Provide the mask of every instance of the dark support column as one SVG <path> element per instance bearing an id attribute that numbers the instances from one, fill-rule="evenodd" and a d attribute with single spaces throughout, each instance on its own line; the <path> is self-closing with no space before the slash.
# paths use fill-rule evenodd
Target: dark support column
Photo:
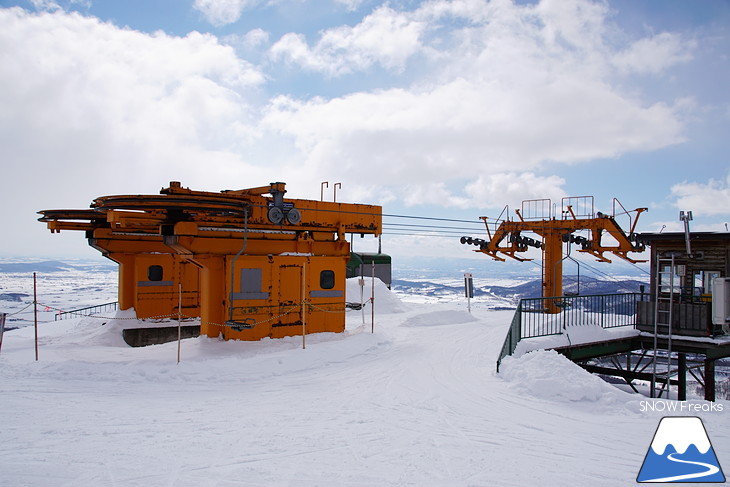
<path id="1" fill-rule="evenodd" d="M 687 392 L 686 369 L 686 353 L 678 353 L 678 400 L 682 401 L 686 401 L 687 397 L 686 392 Z"/>
<path id="2" fill-rule="evenodd" d="M 704 363 L 705 395 L 705 400 L 715 402 L 715 363 L 714 359 L 705 359 Z"/>

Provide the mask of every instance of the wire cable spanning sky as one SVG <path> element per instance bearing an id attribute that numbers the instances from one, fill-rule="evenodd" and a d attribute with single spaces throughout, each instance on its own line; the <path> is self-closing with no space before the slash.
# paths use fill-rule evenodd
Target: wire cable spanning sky
<path id="1" fill-rule="evenodd" d="M 318 199 L 326 180 L 325 199 L 333 199 L 334 183 L 339 182 L 337 200 L 383 205 L 385 213 L 471 221 L 481 216 L 498 217 L 506 206 L 518 209 L 522 200 L 549 198 L 557 207 L 565 196 L 594 195 L 597 210 L 609 213 L 614 196 L 628 209 L 646 206 L 638 231 L 681 230 L 678 211 L 693 211 L 692 230 L 725 231 L 730 217 L 730 59 L 730 3 L 723 1 L 691 2 L 680 0 L 613 1 L 569 0 L 518 1 L 500 0 L 320 0 L 0 0 L 0 153 L 2 157 L 3 254 L 23 256 L 94 256 L 79 234 L 50 236 L 34 212 L 52 208 L 83 208 L 100 195 L 156 193 L 173 180 L 197 190 L 242 189 L 284 180 L 290 197 Z M 383 240 L 384 251 L 471 258 L 472 254 L 455 239 L 393 234 Z"/>

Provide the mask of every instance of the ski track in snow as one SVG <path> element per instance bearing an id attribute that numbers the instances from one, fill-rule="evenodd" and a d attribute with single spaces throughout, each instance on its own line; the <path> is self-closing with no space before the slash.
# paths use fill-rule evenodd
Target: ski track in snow
<path id="1" fill-rule="evenodd" d="M 514 312 L 475 310 L 472 317 L 454 305 L 411 305 L 377 298 L 375 333 L 370 334 L 370 323 L 362 325 L 361 312 L 349 312 L 346 333 L 308 335 L 306 350 L 301 350 L 301 337 L 255 342 L 225 342 L 204 337 L 182 341 L 182 363 L 176 364 L 177 343 L 133 349 L 123 344 L 113 321 L 103 325 L 91 318 L 44 324 L 40 330 L 40 361 L 34 362 L 32 327 L 7 332 L 0 355 L 0 486 L 259 486 L 263 485 L 384 486 L 485 486 L 570 485 L 612 486 L 633 484 L 661 414 L 638 412 L 641 397 L 622 392 L 549 351 L 504 361 L 505 374 L 495 374 L 495 362 Z M 704 417 L 717 452 L 730 454 L 730 443 L 722 413 Z M 565 391 L 555 390 L 561 376 L 566 378 Z"/>

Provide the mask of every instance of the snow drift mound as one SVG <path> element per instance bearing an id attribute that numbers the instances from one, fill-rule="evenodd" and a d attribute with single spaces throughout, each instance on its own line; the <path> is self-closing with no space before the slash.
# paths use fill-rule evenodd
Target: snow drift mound
<path id="1" fill-rule="evenodd" d="M 402 324 L 402 326 L 413 327 L 436 326 L 460 324 L 476 321 L 476 320 L 469 312 L 454 310 L 445 310 L 443 311 L 435 311 L 416 315 L 409 318 Z"/>
<path id="2" fill-rule="evenodd" d="M 541 350 L 528 353 L 518 358 L 514 357 L 506 357 L 501 363 L 499 375 L 520 391 L 538 398 L 561 401 L 604 401 L 613 402 L 617 395 L 624 393 L 597 377 L 584 370 L 565 357 L 554 351 Z"/>
<path id="3" fill-rule="evenodd" d="M 375 281 L 375 313 L 379 314 L 400 313 L 406 311 L 406 307 L 400 300 L 380 279 L 376 278 Z M 346 279 L 346 301 L 349 303 L 360 303 L 361 297 L 361 290 L 358 277 Z M 371 278 L 364 277 L 364 286 L 362 289 L 362 300 L 366 302 L 370 299 L 373 287 Z M 371 304 L 366 304 L 367 308 Z"/>

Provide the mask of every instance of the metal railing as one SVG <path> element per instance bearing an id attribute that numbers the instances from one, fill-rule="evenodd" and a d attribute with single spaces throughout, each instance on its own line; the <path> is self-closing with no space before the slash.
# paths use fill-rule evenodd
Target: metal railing
<path id="1" fill-rule="evenodd" d="M 612 328 L 626 326 L 636 326 L 636 302 L 648 299 L 648 295 L 643 293 L 615 294 L 521 299 L 519 303 L 497 361 L 497 372 L 503 358 L 513 354 L 521 339 L 562 334 L 567 327 L 582 326 L 599 326 L 603 328 Z M 548 309 L 561 308 L 561 313 L 547 313 Z"/>
<path id="2" fill-rule="evenodd" d="M 116 311 L 118 306 L 118 302 L 112 302 L 83 308 L 64 312 L 57 313 L 54 318 L 55 321 L 62 320 L 67 318 L 87 316 L 108 311 Z"/>

